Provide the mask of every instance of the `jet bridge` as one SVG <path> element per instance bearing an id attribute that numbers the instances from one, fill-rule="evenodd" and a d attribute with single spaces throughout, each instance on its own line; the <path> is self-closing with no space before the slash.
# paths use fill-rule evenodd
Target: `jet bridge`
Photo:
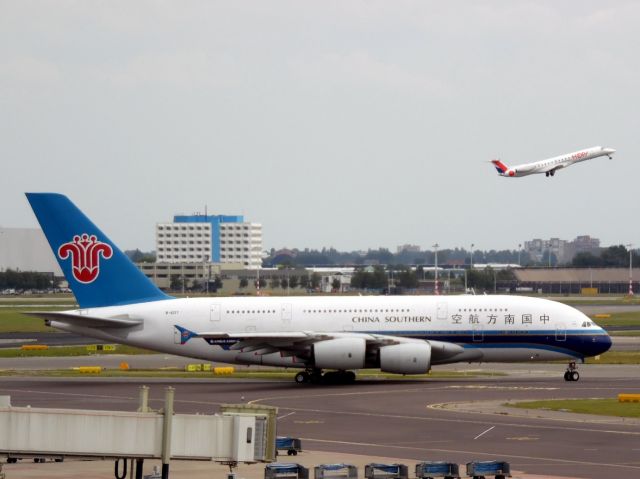
<path id="1" fill-rule="evenodd" d="M 173 459 L 214 461 L 234 465 L 238 463 L 269 462 L 275 460 L 275 449 L 274 445 L 276 408 L 238 405 L 233 407 L 233 412 L 213 415 L 173 414 L 173 388 L 166 388 L 164 412 L 150 411 L 147 405 L 148 389 L 144 386 L 141 390 L 141 406 L 138 412 L 12 407 L 8 396 L 0 396 L 0 455 L 12 459 L 23 457 L 74 457 L 108 459 L 137 459 L 139 466 L 135 476 L 142 478 L 142 460 L 147 459 L 163 459 L 163 478 L 168 477 L 169 461 Z"/>

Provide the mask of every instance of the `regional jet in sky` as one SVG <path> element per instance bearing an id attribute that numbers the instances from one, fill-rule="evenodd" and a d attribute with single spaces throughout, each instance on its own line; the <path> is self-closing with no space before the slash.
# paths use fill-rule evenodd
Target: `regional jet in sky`
<path id="1" fill-rule="evenodd" d="M 50 193 L 28 193 L 27 197 L 80 307 L 74 310 L 26 313 L 42 318 L 51 327 L 111 342 L 126 344 L 161 352 L 223 363 L 297 368 L 296 383 L 353 382 L 356 370 L 375 367 L 390 374 L 425 374 L 435 365 L 462 362 L 516 362 L 566 360 L 570 363 L 603 353 L 611 347 L 611 340 L 607 333 L 582 313 L 567 305 L 549 300 L 515 296 L 386 296 L 224 297 L 174 298 L 161 291 L 64 195 Z M 579 380 L 578 371 L 570 366 L 563 377 L 568 381 Z"/>
<path id="2" fill-rule="evenodd" d="M 557 170 L 570 166 L 576 163 L 592 159 L 603 156 L 607 156 L 610 160 L 617 150 L 598 146 L 597 146 L 536 162 L 522 164 L 509 167 L 500 160 L 491 160 L 499 175 L 506 177 L 520 177 L 535 174 L 544 173 L 547 177 L 554 176 Z"/>

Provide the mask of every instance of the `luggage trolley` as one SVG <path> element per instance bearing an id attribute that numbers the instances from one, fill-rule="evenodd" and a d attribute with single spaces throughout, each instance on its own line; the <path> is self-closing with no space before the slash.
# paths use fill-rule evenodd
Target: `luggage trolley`
<path id="1" fill-rule="evenodd" d="M 372 463 L 365 465 L 365 479 L 408 479 L 408 467 L 403 464 L 383 464 Z"/>
<path id="2" fill-rule="evenodd" d="M 314 479 L 357 479 L 357 467 L 353 465 L 341 463 L 342 464 L 322 464 L 314 467 Z"/>
<path id="3" fill-rule="evenodd" d="M 309 479 L 309 473 L 308 469 L 301 465 L 296 463 L 272 463 L 265 466 L 264 479 Z"/>
<path id="4" fill-rule="evenodd" d="M 415 474 L 418 479 L 432 479 L 441 477 L 445 479 L 460 479 L 459 470 L 459 465 L 456 463 L 451 463 L 443 461 L 427 461 L 416 464 Z"/>
<path id="5" fill-rule="evenodd" d="M 276 451 L 286 451 L 288 455 L 296 455 L 300 452 L 302 452 L 301 441 L 300 439 L 289 437 L 276 437 Z"/>
<path id="6" fill-rule="evenodd" d="M 493 476 L 497 479 L 504 479 L 508 477 L 512 477 L 510 473 L 510 467 L 509 463 L 501 461 L 474 461 L 466 464 L 466 469 L 467 475 L 472 477 L 474 479 L 485 479 L 486 476 Z"/>

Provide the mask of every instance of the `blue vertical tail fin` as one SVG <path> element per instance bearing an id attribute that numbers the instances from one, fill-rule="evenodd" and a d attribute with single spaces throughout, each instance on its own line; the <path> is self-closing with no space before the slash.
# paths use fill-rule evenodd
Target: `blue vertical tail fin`
<path id="1" fill-rule="evenodd" d="M 172 298 L 158 289 L 107 237 L 64 195 L 52 193 L 26 193 L 27 198 L 35 214 L 61 268 L 81 308 L 111 306 L 163 300 Z"/>

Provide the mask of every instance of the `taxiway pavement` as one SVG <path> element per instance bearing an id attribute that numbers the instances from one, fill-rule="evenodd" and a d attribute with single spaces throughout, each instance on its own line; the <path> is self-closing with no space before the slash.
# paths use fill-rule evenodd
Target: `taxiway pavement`
<path id="1" fill-rule="evenodd" d="M 479 378 L 433 379 L 416 381 L 394 380 L 359 381 L 349 386 L 296 385 L 291 380 L 277 381 L 227 379 L 193 380 L 27 378 L 0 378 L 0 395 L 10 395 L 14 405 L 92 409 L 136 410 L 139 385 L 146 384 L 151 387 L 151 406 L 161 408 L 165 386 L 176 387 L 176 411 L 186 413 L 213 413 L 223 403 L 249 403 L 273 405 L 279 408 L 278 434 L 302 438 L 304 449 L 318 451 L 326 455 L 343 453 L 369 457 L 391 457 L 409 464 L 423 460 L 444 460 L 465 463 L 472 460 L 502 459 L 510 462 L 513 469 L 531 474 L 585 478 L 620 477 L 640 477 L 640 426 L 637 421 L 604 423 L 585 418 L 528 416 L 520 410 L 513 414 L 441 407 L 450 403 L 566 398 L 613 397 L 620 392 L 640 393 L 640 367 L 585 365 L 580 382 L 566 382 L 561 378 L 562 365 L 536 365 L 543 374 L 527 372 L 528 365 L 513 365 L 507 376 Z"/>

